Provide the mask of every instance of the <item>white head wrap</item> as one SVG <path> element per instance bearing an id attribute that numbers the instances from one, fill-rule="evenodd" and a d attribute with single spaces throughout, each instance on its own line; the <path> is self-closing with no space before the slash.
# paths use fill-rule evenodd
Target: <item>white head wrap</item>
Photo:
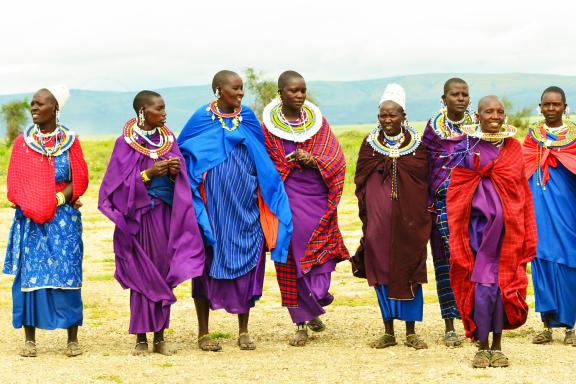
<path id="1" fill-rule="evenodd" d="M 54 97 L 57 101 L 59 110 L 62 110 L 68 99 L 69 99 L 70 95 L 69 89 L 64 85 L 54 85 L 56 86 L 46 87 L 46 88 Z"/>
<path id="2" fill-rule="evenodd" d="M 380 99 L 379 106 L 383 103 L 387 101 L 392 101 L 396 103 L 401 106 L 405 111 L 406 107 L 406 100 L 405 91 L 403 87 L 398 84 L 394 83 L 389 83 L 386 87 Z"/>

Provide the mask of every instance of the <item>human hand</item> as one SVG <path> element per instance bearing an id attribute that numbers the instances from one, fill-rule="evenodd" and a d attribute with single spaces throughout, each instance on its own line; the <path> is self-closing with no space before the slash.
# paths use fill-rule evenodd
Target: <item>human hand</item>
<path id="1" fill-rule="evenodd" d="M 171 160 L 159 160 L 155 162 L 153 166 L 146 170 L 145 171 L 148 177 L 151 178 L 160 177 L 164 176 L 168 173 L 169 169 L 169 161 Z"/>
<path id="2" fill-rule="evenodd" d="M 168 166 L 170 175 L 174 177 L 178 175 L 181 169 L 181 165 L 180 160 L 179 158 L 170 158 L 168 161 Z"/>
<path id="3" fill-rule="evenodd" d="M 317 168 L 317 163 L 313 156 L 308 152 L 300 149 L 298 149 L 295 154 L 295 155 L 297 159 L 303 166 L 311 168 Z"/>
<path id="4" fill-rule="evenodd" d="M 81 199 L 77 199 L 77 200 L 73 202 L 73 208 L 77 210 L 84 205 L 83 204 L 80 200 Z"/>

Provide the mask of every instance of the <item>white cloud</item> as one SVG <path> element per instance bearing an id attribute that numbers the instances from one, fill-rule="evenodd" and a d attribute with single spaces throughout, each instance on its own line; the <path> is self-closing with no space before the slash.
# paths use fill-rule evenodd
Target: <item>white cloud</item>
<path id="1" fill-rule="evenodd" d="M 249 66 L 261 69 L 271 78 L 287 68 L 299 70 L 310 80 L 347 80 L 431 72 L 536 72 L 576 75 L 576 63 L 571 19 L 576 5 L 570 1 L 555 5 L 529 0 L 522 3 L 493 0 L 470 2 L 452 0 L 446 1 L 313 1 L 231 0 L 209 1 L 142 0 L 138 1 L 104 0 L 98 2 L 29 0 L 25 2 L 3 2 L 0 6 L 1 22 L 0 94 L 34 90 L 47 84 L 63 82 L 74 88 L 129 90 L 191 84 L 208 84 L 216 70 L 227 68 L 240 71 Z"/>

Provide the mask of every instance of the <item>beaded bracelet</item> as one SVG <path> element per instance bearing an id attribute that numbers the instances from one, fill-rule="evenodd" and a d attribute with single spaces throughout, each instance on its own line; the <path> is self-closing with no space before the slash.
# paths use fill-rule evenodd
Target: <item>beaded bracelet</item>
<path id="1" fill-rule="evenodd" d="M 147 182 L 151 181 L 151 180 L 147 174 L 146 171 L 143 171 L 140 173 L 142 181 L 146 183 Z"/>
<path id="2" fill-rule="evenodd" d="M 62 193 L 64 192 L 58 192 L 57 194 L 56 192 L 57 206 L 61 206 L 65 204 L 66 203 L 66 199 L 64 194 Z"/>

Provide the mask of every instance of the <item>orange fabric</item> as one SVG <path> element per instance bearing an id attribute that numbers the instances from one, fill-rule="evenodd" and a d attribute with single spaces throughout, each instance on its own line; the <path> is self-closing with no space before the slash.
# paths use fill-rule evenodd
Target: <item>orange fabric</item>
<path id="1" fill-rule="evenodd" d="M 258 198 L 260 213 L 260 220 L 267 246 L 267 249 L 270 250 L 276 247 L 276 243 L 278 235 L 278 227 L 279 223 L 278 219 L 270 210 L 266 204 L 260 193 L 260 191 L 258 188 Z"/>
<path id="2" fill-rule="evenodd" d="M 542 185 L 545 185 L 549 178 L 549 166 L 556 168 L 559 161 L 569 170 L 576 175 L 576 141 L 571 144 L 564 147 L 556 148 L 550 148 L 540 147 L 536 141 L 528 134 L 523 143 L 523 153 L 525 165 L 526 177 L 529 178 L 535 173 L 539 165 L 540 165 L 542 171 Z M 540 164 L 538 162 L 540 156 Z"/>

